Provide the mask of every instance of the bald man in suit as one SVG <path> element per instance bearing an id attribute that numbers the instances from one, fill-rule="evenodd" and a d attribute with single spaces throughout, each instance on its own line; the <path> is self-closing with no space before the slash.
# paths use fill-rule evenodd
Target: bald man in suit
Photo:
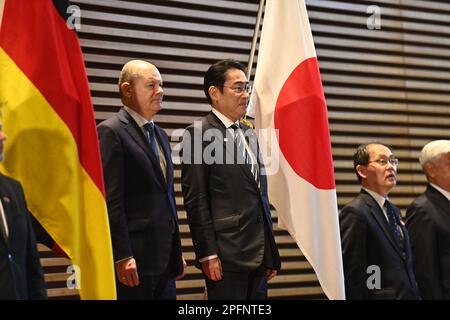
<path id="1" fill-rule="evenodd" d="M 182 256 L 174 189 L 173 165 L 171 157 L 171 151 L 167 134 L 153 122 L 154 115 L 161 110 L 163 93 L 161 73 L 153 64 L 139 60 L 132 60 L 125 64 L 120 75 L 119 82 L 120 95 L 124 106 L 116 115 L 98 125 L 100 148 L 104 173 L 106 194 L 117 280 L 118 299 L 139 299 L 172 300 L 176 298 L 175 279 L 183 277 L 186 264 Z"/>

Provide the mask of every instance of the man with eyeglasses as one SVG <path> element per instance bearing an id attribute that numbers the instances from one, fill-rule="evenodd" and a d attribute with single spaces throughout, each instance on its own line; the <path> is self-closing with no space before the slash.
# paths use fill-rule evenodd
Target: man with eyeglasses
<path id="1" fill-rule="evenodd" d="M 362 187 L 358 196 L 343 208 L 339 216 L 340 222 L 346 294 L 346 299 L 364 299 L 369 300 L 392 299 L 419 299 L 419 295 L 414 274 L 411 246 L 407 230 L 402 222 L 399 209 L 392 204 L 388 198 L 388 193 L 396 185 L 398 161 L 389 147 L 379 143 L 370 143 L 359 146 L 353 157 L 354 169 Z"/>
<path id="2" fill-rule="evenodd" d="M 425 145 L 420 154 L 419 161 L 426 175 L 428 183 L 426 190 L 408 207 L 406 225 L 410 234 L 413 246 L 414 264 L 418 285 L 423 299 L 450 299 L 450 140 L 436 140 Z"/>
<path id="3" fill-rule="evenodd" d="M 267 281 L 276 275 L 281 263 L 272 228 L 271 216 L 268 198 L 266 177 L 263 173 L 264 167 L 259 154 L 254 131 L 238 121 L 245 115 L 249 96 L 249 87 L 244 68 L 239 62 L 232 60 L 222 60 L 211 66 L 205 74 L 203 89 L 213 110 L 201 120 L 200 134 L 196 134 L 195 124 L 188 127 L 183 140 L 182 189 L 194 248 L 196 255 L 196 266 L 201 269 L 205 278 L 209 300 L 228 300 L 265 299 L 267 295 Z M 201 150 L 201 158 L 198 162 L 194 156 L 197 145 Z M 214 149 L 214 157 L 207 160 L 208 150 Z M 223 160 L 230 155 L 231 161 Z"/>

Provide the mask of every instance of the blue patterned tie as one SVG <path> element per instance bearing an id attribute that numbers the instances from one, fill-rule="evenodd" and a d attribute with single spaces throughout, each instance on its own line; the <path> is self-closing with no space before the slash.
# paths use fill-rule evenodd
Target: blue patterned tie
<path id="1" fill-rule="evenodd" d="M 259 187 L 259 175 L 258 164 L 255 158 L 248 153 L 252 152 L 248 150 L 249 146 L 245 141 L 242 130 L 235 124 L 230 126 L 234 131 L 234 137 L 237 145 L 238 155 L 238 159 L 243 159 L 245 164 L 248 165 L 256 183 L 257 183 Z"/>
<path id="2" fill-rule="evenodd" d="M 390 202 L 389 200 L 386 200 L 384 204 L 389 222 L 392 234 L 393 234 L 395 240 L 399 243 L 401 242 L 401 237 L 399 229 L 399 222 L 397 217 L 393 206 Z"/>
<path id="3" fill-rule="evenodd" d="M 144 126 L 148 134 L 148 139 L 151 146 L 151 148 L 157 160 L 159 161 L 159 156 L 158 147 L 155 135 L 154 123 L 152 122 L 147 122 Z"/>

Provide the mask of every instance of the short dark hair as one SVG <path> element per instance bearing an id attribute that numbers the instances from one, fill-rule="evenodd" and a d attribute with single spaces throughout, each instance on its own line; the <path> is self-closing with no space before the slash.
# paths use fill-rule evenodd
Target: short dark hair
<path id="1" fill-rule="evenodd" d="M 209 103 L 212 104 L 212 101 L 208 91 L 210 86 L 214 86 L 218 88 L 222 91 L 225 81 L 225 75 L 228 70 L 232 69 L 236 69 L 241 70 L 245 73 L 246 69 L 239 61 L 231 59 L 225 59 L 227 60 L 222 60 L 215 63 L 211 66 L 209 68 L 206 72 L 204 76 L 203 90 Z"/>
<path id="2" fill-rule="evenodd" d="M 361 182 L 361 178 L 356 169 L 358 165 L 366 165 L 369 163 L 370 155 L 368 148 L 369 145 L 381 145 L 386 147 L 392 152 L 393 152 L 392 148 L 389 146 L 383 143 L 376 141 L 372 142 L 370 142 L 365 144 L 359 145 L 355 152 L 353 156 L 353 160 L 354 170 L 357 176 L 359 182 Z"/>

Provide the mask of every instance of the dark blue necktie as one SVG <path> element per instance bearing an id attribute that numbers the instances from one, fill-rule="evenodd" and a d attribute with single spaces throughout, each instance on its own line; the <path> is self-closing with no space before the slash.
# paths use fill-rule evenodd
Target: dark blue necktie
<path id="1" fill-rule="evenodd" d="M 144 126 L 148 134 L 148 139 L 151 146 L 151 148 L 157 160 L 159 161 L 159 156 L 158 147 L 155 135 L 155 131 L 154 124 L 153 122 L 147 122 Z"/>
<path id="2" fill-rule="evenodd" d="M 385 200 L 384 207 L 386 211 L 390 226 L 392 234 L 395 240 L 399 243 L 401 243 L 401 237 L 399 228 L 400 228 L 398 219 L 394 208 L 392 204 L 389 200 Z"/>

